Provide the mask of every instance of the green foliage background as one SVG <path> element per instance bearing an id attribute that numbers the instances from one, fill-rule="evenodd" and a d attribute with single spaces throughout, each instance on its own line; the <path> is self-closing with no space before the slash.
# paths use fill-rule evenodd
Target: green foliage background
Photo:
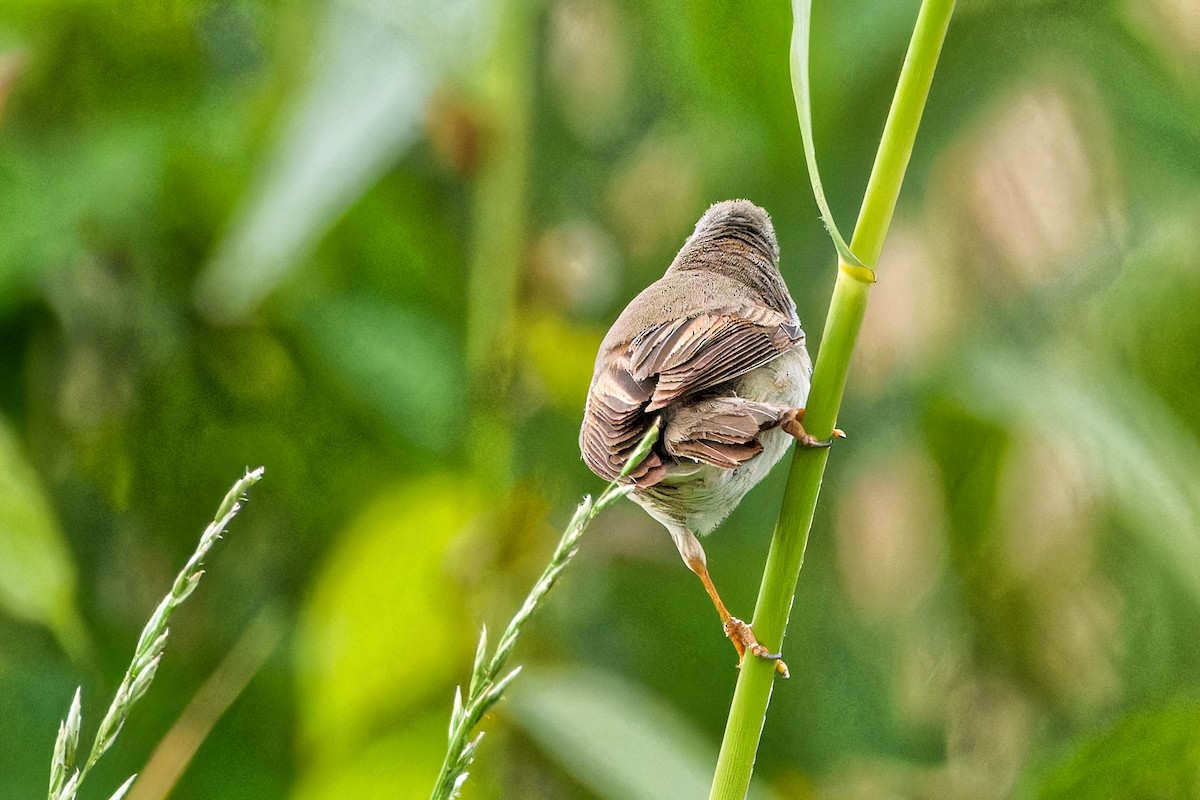
<path id="1" fill-rule="evenodd" d="M 98 720 L 142 626 L 227 487 L 246 465 L 266 464 L 267 477 L 208 565 L 212 573 L 178 619 L 155 686 L 90 784 L 95 791 L 145 769 L 130 798 L 164 797 L 172 782 L 150 767 L 197 750 L 173 798 L 424 798 L 441 758 L 453 686 L 465 679 L 479 624 L 503 625 L 537 574 L 580 495 L 600 488 L 578 459 L 575 436 L 596 345 L 625 300 L 660 274 L 709 202 L 749 196 L 774 214 L 787 277 L 815 350 L 832 282 L 834 260 L 807 189 L 787 72 L 788 4 L 368 0 L 130 3 L 101 0 L 10 0 L 0 12 L 0 797 L 36 797 L 44 789 L 57 722 L 82 682 L 85 720 Z M 833 456 L 785 649 L 794 678 L 776 687 L 758 764 L 759 797 L 1200 797 L 1200 10 L 1169 0 L 959 2 L 866 322 L 840 425 L 852 436 Z M 465 797 L 688 798 L 705 791 L 734 680 L 733 655 L 700 588 L 662 530 L 629 503 L 598 519 L 569 573 L 515 654 L 527 667 L 495 717 Z M 813 66 L 818 151 L 834 211 L 850 227 L 918 2 L 816 3 Z M 713 575 L 733 610 L 749 614 L 783 483 L 781 469 L 707 543 Z M 232 702 L 207 736 L 173 738 L 221 703 Z"/>

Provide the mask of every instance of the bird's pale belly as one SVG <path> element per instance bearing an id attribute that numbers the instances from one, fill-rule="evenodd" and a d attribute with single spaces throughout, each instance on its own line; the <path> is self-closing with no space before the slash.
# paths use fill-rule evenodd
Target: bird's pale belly
<path id="1" fill-rule="evenodd" d="M 678 472 L 657 485 L 635 491 L 630 497 L 670 530 L 681 525 L 701 536 L 714 530 L 740 501 L 782 458 L 794 438 L 776 426 L 758 435 L 763 451 L 738 468 L 729 469 L 696 462 L 695 468 Z M 735 384 L 736 395 L 742 398 L 801 409 L 806 403 L 810 383 L 811 363 L 804 347 L 799 346 L 769 363 L 742 376 Z"/>

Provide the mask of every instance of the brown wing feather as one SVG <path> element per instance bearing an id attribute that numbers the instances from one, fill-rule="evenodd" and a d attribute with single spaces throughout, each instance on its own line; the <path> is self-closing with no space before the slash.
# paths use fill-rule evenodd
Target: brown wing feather
<path id="1" fill-rule="evenodd" d="M 580 447 L 585 461 L 595 473 L 608 480 L 617 478 L 631 454 L 652 423 L 652 418 L 642 412 L 651 395 L 653 381 L 638 381 L 630 372 L 627 356 L 606 365 L 596 373 L 589 391 L 580 438 Z M 667 468 L 658 452 L 652 452 L 629 477 L 641 485 L 652 485 L 662 478 Z"/>
<path id="2" fill-rule="evenodd" d="M 629 342 L 613 349 L 597 370 L 590 388 L 580 438 L 581 451 L 590 468 L 605 479 L 614 480 L 660 410 L 693 394 L 729 381 L 777 358 L 804 340 L 796 318 L 758 304 L 740 303 L 733 308 L 670 321 L 648 328 Z M 725 437 L 712 430 L 713 435 L 679 436 L 664 448 L 669 455 L 686 457 L 725 467 L 737 466 L 762 450 L 754 438 L 761 429 L 753 414 L 750 419 L 730 424 L 745 425 L 752 422 L 755 429 L 747 438 L 740 430 Z M 664 477 L 669 467 L 659 452 L 653 452 L 630 478 L 640 486 L 654 485 Z"/>
<path id="3" fill-rule="evenodd" d="M 689 403 L 676 410 L 667 423 L 663 436 L 665 451 L 675 458 L 684 457 L 726 468 L 735 468 L 763 451 L 757 436 L 764 430 L 778 424 L 787 408 L 734 397 L 720 397 Z"/>
<path id="4" fill-rule="evenodd" d="M 631 343 L 630 360 L 633 376 L 640 381 L 657 376 L 657 383 L 646 411 L 651 412 L 667 406 L 679 399 L 731 380 L 769 362 L 791 349 L 804 337 L 795 319 L 773 309 L 746 303 L 726 311 L 706 313 L 686 320 L 668 322 L 645 331 Z"/>

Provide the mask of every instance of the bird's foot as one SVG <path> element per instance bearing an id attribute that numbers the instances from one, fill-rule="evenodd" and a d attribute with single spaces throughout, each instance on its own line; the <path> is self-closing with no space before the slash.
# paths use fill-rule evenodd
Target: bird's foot
<path id="1" fill-rule="evenodd" d="M 765 659 L 774 661 L 776 670 L 783 678 L 791 677 L 789 671 L 780 653 L 772 653 L 764 646 L 758 642 L 750 625 L 735 617 L 730 617 L 724 624 L 725 635 L 732 641 L 739 654 L 739 668 L 747 653 Z"/>
<path id="2" fill-rule="evenodd" d="M 834 428 L 830 439 L 820 440 L 810 434 L 803 428 L 802 423 L 805 409 L 799 408 L 791 410 L 781 423 L 781 428 L 787 433 L 792 436 L 802 445 L 807 447 L 822 448 L 830 447 L 834 440 L 847 438 L 844 431 Z"/>

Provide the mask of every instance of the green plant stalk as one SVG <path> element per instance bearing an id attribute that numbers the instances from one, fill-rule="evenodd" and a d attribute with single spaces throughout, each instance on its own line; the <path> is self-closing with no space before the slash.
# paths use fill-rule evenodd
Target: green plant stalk
<path id="1" fill-rule="evenodd" d="M 473 198 L 473 238 L 467 276 L 467 331 L 466 354 L 470 396 L 468 436 L 470 463 L 481 484 L 506 488 L 511 481 L 512 442 L 511 389 L 517 348 L 518 298 L 525 243 L 534 77 L 534 39 L 540 4 L 519 0 L 508 0 L 499 5 L 495 43 L 478 88 L 482 145 Z"/>
<path id="2" fill-rule="evenodd" d="M 875 266 L 887 234 L 954 5 L 954 0 L 923 0 L 850 245 L 851 250 L 869 267 Z M 757 639 L 771 651 L 780 652 L 830 449 L 795 448 L 779 520 L 775 528 L 752 623 Z M 805 428 L 819 439 L 831 436 L 843 396 L 850 360 L 865 312 L 871 282 L 867 271 L 851 268 L 841 261 L 815 367 L 805 415 Z M 746 659 L 739 674 L 711 790 L 710 800 L 742 800 L 747 794 L 776 671 L 774 663 L 763 659 Z"/>

